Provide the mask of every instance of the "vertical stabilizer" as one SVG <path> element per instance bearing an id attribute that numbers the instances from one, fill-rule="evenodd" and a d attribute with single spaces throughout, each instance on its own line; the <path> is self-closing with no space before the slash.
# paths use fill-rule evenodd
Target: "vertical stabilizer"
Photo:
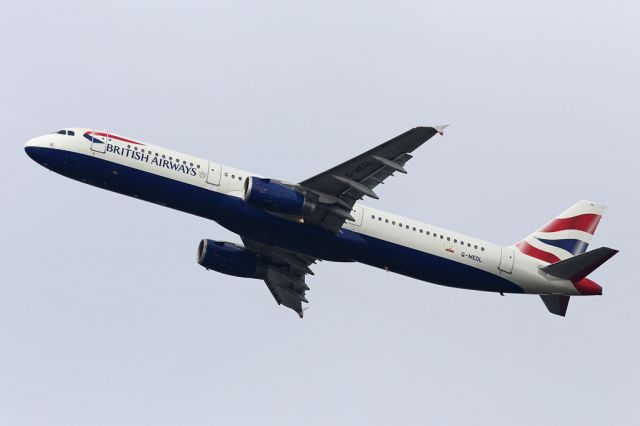
<path id="1" fill-rule="evenodd" d="M 523 254 L 531 256 L 548 263 L 554 263 L 584 253 L 593 236 L 606 207 L 599 204 L 583 200 L 578 202 L 520 242 L 515 245 Z"/>

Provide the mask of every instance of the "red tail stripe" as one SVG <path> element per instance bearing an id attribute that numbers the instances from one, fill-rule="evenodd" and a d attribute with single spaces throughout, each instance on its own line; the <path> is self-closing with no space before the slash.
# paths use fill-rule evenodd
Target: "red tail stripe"
<path id="1" fill-rule="evenodd" d="M 536 258 L 543 261 L 550 263 L 554 263 L 559 261 L 561 259 L 551 253 L 541 250 L 531 245 L 525 241 L 521 241 L 520 243 L 516 244 L 516 246 L 522 253 Z"/>
<path id="2" fill-rule="evenodd" d="M 602 216 L 595 214 L 583 214 L 568 218 L 562 218 L 554 219 L 542 228 L 539 230 L 542 232 L 552 232 L 566 230 L 577 230 L 586 232 L 593 235 Z"/>

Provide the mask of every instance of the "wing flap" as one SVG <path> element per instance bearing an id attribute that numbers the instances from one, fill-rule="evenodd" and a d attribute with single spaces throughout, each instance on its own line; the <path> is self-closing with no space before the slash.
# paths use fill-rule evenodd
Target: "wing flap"
<path id="1" fill-rule="evenodd" d="M 308 303 L 305 294 L 306 290 L 299 288 L 295 288 L 294 285 L 281 274 L 273 272 L 273 270 L 269 270 L 264 281 L 278 304 L 283 305 L 293 310 L 302 318 L 303 316 L 302 302 Z"/>
<path id="2" fill-rule="evenodd" d="M 305 222 L 317 225 L 329 230 L 336 232 L 341 228 L 355 202 L 366 196 L 377 199 L 378 195 L 372 190 L 395 173 L 406 173 L 405 164 L 413 157 L 410 153 L 416 149 L 436 134 L 441 133 L 445 126 L 419 127 L 410 130 L 368 151 L 300 183 L 302 187 L 317 194 L 321 205 L 311 217 L 305 218 Z"/>
<path id="3" fill-rule="evenodd" d="M 308 303 L 306 296 L 306 292 L 309 288 L 305 280 L 307 274 L 314 275 L 309 266 L 316 262 L 315 258 L 299 253 L 264 244 L 243 237 L 243 241 L 247 249 L 257 253 L 268 259 L 268 265 L 264 277 L 264 282 L 278 304 L 285 306 L 293 310 L 302 318 L 303 313 L 302 303 Z"/>

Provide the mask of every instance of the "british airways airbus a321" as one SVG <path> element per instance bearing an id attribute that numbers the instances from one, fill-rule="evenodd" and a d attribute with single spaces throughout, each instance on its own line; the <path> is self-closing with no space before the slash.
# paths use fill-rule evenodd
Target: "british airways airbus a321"
<path id="1" fill-rule="evenodd" d="M 570 296 L 602 295 L 602 287 L 586 277 L 618 251 L 605 247 L 586 251 L 604 211 L 604 206 L 581 200 L 515 245 L 503 246 L 359 204 L 363 197 L 378 199 L 374 189 L 392 175 L 406 172 L 404 166 L 418 147 L 443 130 L 445 126 L 433 127 L 417 127 L 324 172 L 297 183 L 262 177 L 249 172 L 102 131 L 80 128 L 69 128 L 29 140 L 24 149 L 31 158 L 45 167 L 64 176 L 95 186 L 210 219 L 240 236 L 244 244 L 203 239 L 197 247 L 197 262 L 207 269 L 235 276 L 263 280 L 276 301 L 303 316 L 302 302 L 308 303 L 306 276 L 313 273 L 310 267 L 317 261 L 358 262 L 432 283 L 453 287 L 501 293 L 539 294 L 550 313 L 565 316 Z"/>

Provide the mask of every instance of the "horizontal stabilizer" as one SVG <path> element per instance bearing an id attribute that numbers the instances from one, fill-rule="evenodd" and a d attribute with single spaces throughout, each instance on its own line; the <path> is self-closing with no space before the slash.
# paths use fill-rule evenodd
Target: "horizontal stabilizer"
<path id="1" fill-rule="evenodd" d="M 540 296 L 550 313 L 564 317 L 566 314 L 570 298 L 570 296 L 560 295 L 542 295 Z"/>
<path id="2" fill-rule="evenodd" d="M 619 251 L 606 247 L 602 247 L 546 266 L 540 269 L 553 276 L 558 278 L 570 280 L 574 282 L 578 281 L 584 278 L 613 256 Z"/>

